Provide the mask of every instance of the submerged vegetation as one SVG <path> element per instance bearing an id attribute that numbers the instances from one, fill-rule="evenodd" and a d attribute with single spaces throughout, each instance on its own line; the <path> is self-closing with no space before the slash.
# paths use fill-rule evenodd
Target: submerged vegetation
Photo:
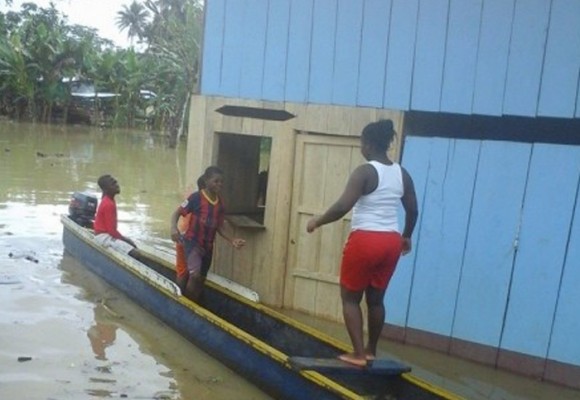
<path id="1" fill-rule="evenodd" d="M 168 133 L 173 145 L 184 130 L 190 98 L 197 85 L 198 65 L 203 18 L 203 6 L 199 0 L 146 0 L 134 2 L 118 11 L 116 26 L 128 35 L 134 45 L 127 49 L 115 47 L 113 43 L 100 37 L 95 29 L 68 23 L 67 17 L 58 11 L 52 3 L 49 8 L 42 8 L 33 3 L 24 3 L 19 11 L 0 12 L 0 113 L 14 119 L 53 123 L 70 121 L 79 110 L 84 110 L 90 123 L 107 124 L 117 127 L 133 127 L 141 124 Z M 94 97 L 87 93 L 80 99 L 73 94 L 71 82 L 90 84 Z"/>

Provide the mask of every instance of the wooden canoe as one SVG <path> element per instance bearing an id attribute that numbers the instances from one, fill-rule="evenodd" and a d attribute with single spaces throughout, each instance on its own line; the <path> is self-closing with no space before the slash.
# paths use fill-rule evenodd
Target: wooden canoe
<path id="1" fill-rule="evenodd" d="M 409 399 L 422 400 L 443 399 L 454 400 L 460 397 L 428 383 L 407 372 L 406 366 L 391 360 L 379 360 L 383 368 L 370 368 L 348 367 L 329 360 L 349 350 L 345 344 L 245 296 L 225 288 L 213 280 L 208 280 L 201 304 L 195 304 L 183 296 L 175 283 L 173 263 L 163 253 L 150 248 L 139 250 L 139 256 L 135 258 L 101 246 L 94 241 L 92 231 L 78 225 L 66 216 L 62 216 L 64 246 L 66 251 L 97 275 L 126 294 L 133 300 L 203 350 L 277 399 Z M 325 368 L 317 368 L 318 363 Z"/>

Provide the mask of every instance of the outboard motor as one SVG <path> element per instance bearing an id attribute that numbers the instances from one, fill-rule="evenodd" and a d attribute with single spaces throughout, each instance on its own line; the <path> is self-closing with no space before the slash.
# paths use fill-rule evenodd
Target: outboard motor
<path id="1" fill-rule="evenodd" d="M 75 192 L 72 196 L 69 205 L 69 216 L 73 221 L 82 226 L 88 228 L 93 228 L 93 223 L 97 209 L 98 199 L 93 195 L 79 192 Z"/>

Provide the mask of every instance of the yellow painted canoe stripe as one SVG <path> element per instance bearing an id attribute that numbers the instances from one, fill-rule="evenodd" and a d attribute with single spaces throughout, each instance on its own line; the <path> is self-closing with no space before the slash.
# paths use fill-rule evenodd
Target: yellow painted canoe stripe
<path id="1" fill-rule="evenodd" d="M 437 395 L 447 400 L 466 400 L 464 398 L 437 386 L 425 381 L 410 373 L 405 373 L 400 376 L 412 384 L 421 388 L 427 391 Z"/>
<path id="2" fill-rule="evenodd" d="M 157 285 L 153 285 L 165 295 L 174 299 L 189 309 L 194 313 L 211 322 L 241 341 L 246 343 L 256 350 L 283 364 L 288 368 L 291 368 L 286 354 L 274 348 L 214 314 L 182 296 L 176 297 L 166 289 Z M 214 289 L 233 297 L 251 307 L 280 320 L 287 324 L 305 332 L 344 351 L 350 351 L 349 347 L 343 342 L 319 331 L 261 304 L 252 302 L 209 281 L 206 283 Z M 345 399 L 363 400 L 363 397 L 332 380 L 317 372 L 304 370 L 299 373 L 309 380 L 318 384 L 338 394 Z M 408 382 L 436 395 L 440 396 L 447 400 L 465 400 L 463 398 L 427 382 L 409 373 L 400 375 Z M 168 268 L 174 269 L 168 262 L 150 253 L 146 254 Z M 126 262 L 121 262 L 124 269 L 141 279 L 143 277 L 128 267 Z M 85 242 L 100 252 L 99 247 L 90 242 Z M 72 228 L 71 232 L 82 239 L 80 235 Z"/>

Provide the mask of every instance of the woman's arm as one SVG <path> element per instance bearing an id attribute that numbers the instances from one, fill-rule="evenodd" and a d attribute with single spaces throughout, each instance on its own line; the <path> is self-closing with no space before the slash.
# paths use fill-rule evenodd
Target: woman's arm
<path id="1" fill-rule="evenodd" d="M 328 208 L 324 214 L 312 217 L 308 222 L 307 227 L 307 231 L 310 233 L 321 226 L 335 221 L 341 218 L 351 210 L 359 198 L 363 195 L 364 191 L 365 183 L 370 174 L 370 166 L 365 164 L 360 166 L 353 171 L 342 194 L 336 202 Z"/>
<path id="2" fill-rule="evenodd" d="M 411 237 L 418 218 L 418 207 L 415 190 L 412 178 L 406 170 L 401 167 L 402 171 L 404 193 L 401 199 L 402 204 L 405 211 L 405 222 L 402 235 L 403 241 L 403 245 L 402 254 L 404 255 L 410 253 L 412 246 L 412 242 Z"/>

